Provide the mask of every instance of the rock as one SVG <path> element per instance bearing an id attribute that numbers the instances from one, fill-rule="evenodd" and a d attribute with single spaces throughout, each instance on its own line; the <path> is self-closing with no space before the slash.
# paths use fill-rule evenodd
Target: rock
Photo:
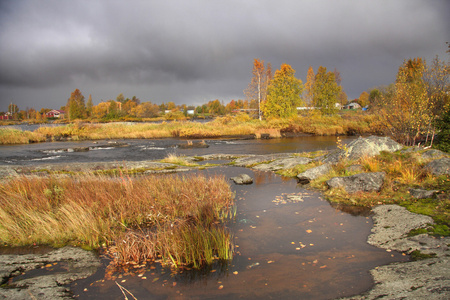
<path id="1" fill-rule="evenodd" d="M 447 174 L 445 175 L 450 175 L 450 158 L 446 157 L 443 158 L 439 159 L 438 159 L 431 162 L 425 165 L 425 168 L 429 170 L 432 174 L 437 176 Z"/>
<path id="2" fill-rule="evenodd" d="M 252 184 L 253 183 L 253 179 L 248 175 L 246 174 L 242 174 L 240 175 L 235 177 L 229 178 L 232 180 L 237 184 L 240 185 L 248 184 Z"/>
<path id="3" fill-rule="evenodd" d="M 1 282 L 6 283 L 8 279 L 19 274 L 40 268 L 48 264 L 52 264 L 56 263 L 63 266 L 63 268 L 67 268 L 67 272 L 53 271 L 48 271 L 41 273 L 41 275 L 26 276 L 22 279 L 17 277 L 11 285 L 7 283 L 5 288 L 0 288 L 0 298 L 5 299 L 73 299 L 72 294 L 68 288 L 63 286 L 77 280 L 87 278 L 96 272 L 101 263 L 96 254 L 91 251 L 86 251 L 79 248 L 69 247 L 65 247 L 43 254 L 9 255 L 0 255 L 0 272 Z"/>
<path id="4" fill-rule="evenodd" d="M 295 167 L 297 165 L 303 164 L 307 164 L 312 161 L 311 160 L 310 158 L 302 157 L 294 157 L 290 158 L 287 158 L 277 159 L 274 161 L 267 164 L 260 164 L 253 167 L 254 169 L 266 171 L 275 171 L 283 169 L 287 169 Z"/>
<path id="5" fill-rule="evenodd" d="M 270 162 L 278 158 L 286 158 L 286 156 L 290 156 L 287 154 L 275 154 L 271 155 L 254 155 L 238 158 L 234 163 L 235 166 L 244 167 L 251 167 L 257 164 L 263 163 L 266 162 Z"/>
<path id="6" fill-rule="evenodd" d="M 419 199 L 433 198 L 436 194 L 439 191 L 435 190 L 431 190 L 415 189 L 410 189 L 409 191 L 410 195 L 414 198 Z"/>
<path id="7" fill-rule="evenodd" d="M 361 137 L 353 141 L 346 145 L 347 151 L 340 149 L 332 153 L 325 158 L 323 162 L 336 163 L 341 159 L 345 157 L 351 160 L 356 160 L 362 157 L 367 156 L 369 157 L 377 155 L 382 151 L 394 152 L 403 148 L 404 146 L 387 137 L 370 136 L 366 138 Z"/>
<path id="8" fill-rule="evenodd" d="M 344 177 L 335 177 L 331 179 L 326 182 L 329 188 L 338 188 L 343 187 L 348 193 L 352 193 L 360 191 L 368 192 L 371 191 L 378 191 L 381 189 L 385 176 L 385 172 L 373 172 L 371 173 L 362 173 L 350 176 Z"/>
<path id="9" fill-rule="evenodd" d="M 178 148 L 182 149 L 186 149 L 203 148 L 208 148 L 209 146 L 208 144 L 203 141 L 199 142 L 191 142 L 180 144 L 177 145 Z"/>
<path id="10" fill-rule="evenodd" d="M 427 159 L 431 159 L 446 156 L 446 153 L 442 151 L 434 149 L 429 149 L 431 150 L 428 150 L 422 154 L 422 158 Z"/>
<path id="11" fill-rule="evenodd" d="M 315 179 L 328 173 L 331 169 L 331 165 L 329 164 L 325 164 L 309 169 L 304 172 L 297 175 L 297 176 L 299 183 L 303 184 L 307 184 L 311 181 Z"/>
<path id="12" fill-rule="evenodd" d="M 383 205 L 373 208 L 374 216 L 373 215 L 374 226 L 372 229 L 372 233 L 368 238 L 368 243 L 375 246 L 386 249 L 402 251 L 406 251 L 411 250 L 411 246 L 406 246 L 402 239 L 406 238 L 409 232 L 414 229 L 426 227 L 429 224 L 433 224 L 434 222 L 432 218 L 428 216 L 412 213 L 405 208 L 397 205 Z"/>

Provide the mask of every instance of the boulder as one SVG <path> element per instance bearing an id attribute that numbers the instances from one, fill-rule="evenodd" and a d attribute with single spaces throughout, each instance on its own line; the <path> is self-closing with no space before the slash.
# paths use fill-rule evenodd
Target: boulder
<path id="1" fill-rule="evenodd" d="M 326 182 L 329 188 L 338 188 L 343 187 L 348 193 L 352 193 L 360 191 L 368 192 L 373 191 L 379 191 L 381 188 L 384 181 L 385 176 L 385 172 L 374 172 L 370 173 L 362 173 L 350 176 L 344 177 L 335 177 L 331 179 Z"/>
<path id="2" fill-rule="evenodd" d="M 307 184 L 311 181 L 315 179 L 328 173 L 331 169 L 331 165 L 327 163 L 326 164 L 320 165 L 320 166 L 309 169 L 304 172 L 297 175 L 298 181 L 299 183 L 303 184 Z"/>
<path id="3" fill-rule="evenodd" d="M 283 169 L 289 169 L 295 167 L 296 165 L 303 164 L 307 164 L 312 161 L 311 160 L 310 158 L 302 157 L 293 157 L 289 158 L 285 158 L 277 159 L 267 164 L 260 164 L 255 166 L 254 169 L 266 171 L 275 171 Z"/>
<path id="4" fill-rule="evenodd" d="M 203 148 L 208 148 L 209 146 L 208 144 L 203 141 L 199 142 L 192 142 L 188 141 L 190 142 L 179 144 L 177 146 L 178 148 L 182 149 L 186 149 Z"/>
<path id="5" fill-rule="evenodd" d="M 251 184 L 253 183 L 253 179 L 248 175 L 246 174 L 242 174 L 235 177 L 229 178 L 235 182 L 235 184 L 242 185 L 247 184 Z"/>
<path id="6" fill-rule="evenodd" d="M 428 150 L 422 154 L 422 158 L 427 159 L 439 158 L 440 157 L 446 156 L 446 153 L 442 151 L 434 149 L 429 149 L 431 150 Z"/>
<path id="7" fill-rule="evenodd" d="M 414 198 L 419 199 L 433 198 L 436 194 L 439 191 L 435 190 L 431 190 L 415 189 L 410 189 L 409 191 L 410 195 Z"/>
<path id="8" fill-rule="evenodd" d="M 425 168 L 429 170 L 432 174 L 437 176 L 442 175 L 450 175 L 450 158 L 446 157 L 443 158 L 439 159 L 438 159 L 431 162 L 425 165 Z"/>
<path id="9" fill-rule="evenodd" d="M 323 162 L 336 163 L 341 159 L 345 157 L 351 160 L 356 160 L 362 157 L 367 156 L 369 157 L 377 155 L 382 151 L 394 152 L 403 148 L 404 146 L 387 137 L 370 136 L 366 138 L 360 137 L 346 145 L 347 151 L 343 149 L 339 149 L 327 156 Z"/>

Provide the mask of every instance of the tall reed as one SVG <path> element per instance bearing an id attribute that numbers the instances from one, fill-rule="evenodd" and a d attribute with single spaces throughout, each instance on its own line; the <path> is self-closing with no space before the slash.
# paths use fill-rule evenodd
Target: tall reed
<path id="1" fill-rule="evenodd" d="M 166 258 L 177 253 L 176 265 L 187 263 L 199 264 L 211 261 L 204 256 L 195 256 L 195 262 L 179 255 L 191 255 L 184 250 L 177 250 L 179 241 L 183 240 L 205 247 L 210 256 L 219 255 L 218 245 L 231 245 L 230 235 L 219 224 L 223 223 L 233 209 L 233 195 L 226 179 L 222 175 L 209 178 L 202 175 L 176 175 L 141 177 L 118 176 L 113 178 L 89 174 L 72 177 L 19 177 L 0 184 L 0 241 L 10 245 L 47 244 L 56 246 L 70 244 L 96 248 L 102 245 L 113 246 L 121 253 L 120 263 L 136 256 L 133 252 L 137 249 L 121 241 L 129 241 L 131 237 L 124 238 L 123 233 L 134 232 L 136 238 L 144 230 L 158 236 L 157 243 L 150 239 L 134 238 L 134 242 L 147 254 L 137 254 L 146 259 L 160 255 Z M 230 253 L 225 251 L 220 254 L 220 258 L 227 259 Z M 221 236 L 225 241 L 212 242 L 216 236 Z M 189 232 L 198 233 L 190 239 L 185 235 Z M 162 238 L 168 235 L 170 228 L 170 237 L 178 236 L 177 239 Z"/>

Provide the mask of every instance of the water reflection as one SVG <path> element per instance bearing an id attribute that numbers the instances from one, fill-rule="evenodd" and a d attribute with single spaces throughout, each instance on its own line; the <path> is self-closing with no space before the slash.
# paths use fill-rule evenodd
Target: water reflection
<path id="1" fill-rule="evenodd" d="M 332 206 L 317 193 L 298 186 L 295 180 L 287 180 L 270 172 L 254 172 L 249 169 L 233 167 L 221 167 L 202 171 L 211 174 L 219 173 L 230 177 L 245 173 L 255 178 L 255 184 L 240 186 L 231 184 L 236 196 L 238 211 L 236 219 L 230 226 L 233 232 L 236 252 L 232 261 L 228 263 L 218 263 L 198 271 L 184 270 L 180 273 L 154 266 L 135 272 L 115 274 L 115 280 L 104 280 L 105 272 L 101 271 L 94 277 L 79 282 L 72 286 L 76 294 L 83 298 L 94 299 L 121 299 L 123 296 L 114 281 L 116 281 L 132 292 L 137 299 L 228 299 L 232 298 L 255 299 L 330 299 L 360 293 L 370 288 L 373 283 L 369 271 L 376 266 L 396 261 L 408 259 L 397 253 L 384 251 L 368 245 L 366 241 L 372 225 L 370 217 L 346 213 L 347 208 Z M 296 201 L 279 201 L 296 195 Z"/>

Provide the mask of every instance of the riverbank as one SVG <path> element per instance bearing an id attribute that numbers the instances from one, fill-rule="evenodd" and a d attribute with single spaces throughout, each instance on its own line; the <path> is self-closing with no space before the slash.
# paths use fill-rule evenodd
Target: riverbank
<path id="1" fill-rule="evenodd" d="M 357 135 L 378 134 L 382 132 L 382 125 L 378 117 L 372 114 L 348 114 L 332 116 L 313 115 L 301 116 L 287 120 L 268 120 L 261 121 L 252 119 L 245 114 L 234 116 L 228 116 L 217 118 L 209 122 L 179 121 L 156 123 L 118 123 L 92 124 L 84 122 L 77 122 L 60 126 L 43 126 L 31 132 L 10 128 L 0 128 L 0 145 L 33 143 L 51 141 L 69 141 L 112 139 L 151 139 L 170 138 L 205 139 L 231 137 L 272 138 L 300 135 Z"/>
<path id="2" fill-rule="evenodd" d="M 401 163 L 402 170 L 411 170 L 406 161 L 418 165 L 416 172 L 423 170 L 411 183 L 401 179 L 403 175 L 394 169 L 390 174 L 388 170 L 383 171 L 388 173 L 383 182 L 383 187 L 376 191 L 366 191 L 349 193 L 341 188 L 326 188 L 326 195 L 330 200 L 338 201 L 347 197 L 352 199 L 353 204 L 360 199 L 379 196 L 374 203 L 374 225 L 373 233 L 368 239 L 369 243 L 389 251 L 398 251 L 411 254 L 416 258 L 426 258 L 417 261 L 380 267 L 371 271 L 375 281 L 375 287 L 363 295 L 347 298 L 348 299 L 377 299 L 384 297 L 391 299 L 400 297 L 440 299 L 447 299 L 449 290 L 448 259 L 450 242 L 448 237 L 439 236 L 438 228 L 442 229 L 448 214 L 448 167 L 443 167 L 443 173 L 436 175 L 431 167 L 436 162 L 446 158 L 447 154 L 411 148 L 397 150 L 399 162 L 393 157 L 389 157 L 391 165 Z M 262 170 L 280 172 L 294 176 L 299 175 L 318 166 L 330 163 L 332 167 L 323 175 L 311 180 L 310 185 L 325 189 L 326 184 L 333 176 L 350 177 L 357 173 L 371 173 L 369 167 L 375 165 L 366 162 L 368 167 L 361 163 L 367 158 L 361 157 L 357 159 L 352 156 L 354 145 L 346 149 L 341 149 L 331 154 L 318 153 L 305 155 L 291 154 L 261 155 L 229 155 L 221 154 L 196 157 L 185 157 L 175 163 L 149 161 L 145 162 L 106 163 L 90 164 L 52 164 L 36 167 L 2 167 L 2 174 L 7 176 L 21 174 L 46 176 L 51 171 L 66 177 L 70 173 L 100 171 L 104 174 L 120 172 L 135 174 L 162 173 L 183 171 L 222 164 L 241 166 Z M 408 191 L 411 187 L 429 190 L 436 187 L 435 192 L 423 199 L 414 198 L 412 193 Z M 433 217 L 414 214 L 397 205 L 380 205 L 388 203 L 396 203 L 406 206 L 410 209 L 419 208 Z M 393 192 L 399 192 L 398 197 L 391 198 L 383 195 L 383 188 Z M 438 211 L 427 209 L 432 206 L 441 206 Z M 353 171 L 340 172 L 339 168 L 343 170 L 351 166 Z M 379 165 L 387 164 L 386 160 L 380 159 Z M 412 229 L 417 229 L 414 236 L 409 236 Z M 432 180 L 436 180 L 438 185 L 432 186 Z M 204 165 L 210 159 L 214 164 Z M 216 163 L 222 159 L 226 162 Z M 378 144 L 378 148 L 384 148 Z"/>

